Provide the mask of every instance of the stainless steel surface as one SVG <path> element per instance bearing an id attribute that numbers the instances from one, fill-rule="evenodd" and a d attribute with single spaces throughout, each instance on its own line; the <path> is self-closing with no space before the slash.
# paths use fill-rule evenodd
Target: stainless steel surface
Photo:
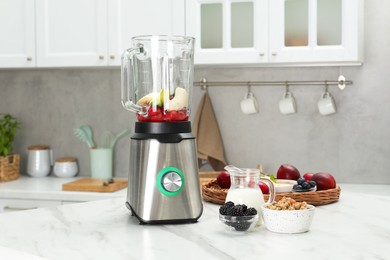
<path id="1" fill-rule="evenodd" d="M 336 85 L 341 86 L 350 85 L 354 83 L 349 80 L 345 80 L 345 77 L 340 76 L 338 81 L 330 81 L 326 80 L 322 81 L 235 81 L 237 82 L 229 81 L 226 82 L 222 81 L 213 81 L 209 82 L 206 78 L 202 78 L 199 82 L 194 82 L 194 86 L 199 86 L 203 89 L 210 86 L 249 86 L 247 85 L 256 86 L 269 86 L 302 85 Z"/>
<path id="2" fill-rule="evenodd" d="M 180 176 L 180 175 L 175 172 L 168 172 L 164 177 L 162 183 L 163 181 L 163 187 L 167 190 L 171 192 L 175 192 L 175 191 L 179 190 L 182 185 L 183 182 L 181 177 Z"/>
<path id="3" fill-rule="evenodd" d="M 183 140 L 179 143 L 160 143 L 156 139 L 142 140 L 136 140 L 132 139 L 130 146 L 130 167 L 127 200 L 130 204 L 135 214 L 145 221 L 154 221 L 196 219 L 202 214 L 202 204 L 196 152 L 195 139 L 187 139 Z M 180 189 L 179 185 L 185 185 L 177 195 L 168 196 L 159 191 L 157 184 L 157 180 L 159 172 L 166 167 L 177 167 L 183 174 L 183 180 L 181 184 L 176 175 L 168 172 L 163 179 L 162 184 L 169 192 L 170 187 L 163 185 L 171 181 L 173 191 Z"/>

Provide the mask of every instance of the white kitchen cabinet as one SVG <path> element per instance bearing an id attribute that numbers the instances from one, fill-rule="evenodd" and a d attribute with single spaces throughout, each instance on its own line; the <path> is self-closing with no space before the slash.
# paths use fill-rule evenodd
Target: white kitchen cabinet
<path id="1" fill-rule="evenodd" d="M 357 0 L 275 0 L 270 2 L 270 22 L 271 28 L 269 34 L 270 38 L 269 45 L 269 50 L 270 54 L 269 62 L 274 63 L 292 63 L 296 62 L 305 63 L 331 63 L 357 64 L 362 62 L 362 55 L 363 45 L 362 41 L 363 17 L 362 13 L 363 9 L 363 1 Z"/>
<path id="2" fill-rule="evenodd" d="M 59 0 L 55 1 L 47 0 L 36 0 L 36 19 L 37 67 L 98 66 L 107 65 L 107 0 Z"/>
<path id="3" fill-rule="evenodd" d="M 131 37 L 138 35 L 185 35 L 185 1 L 181 0 L 166 0 L 162 1 L 158 0 L 112 0 L 108 2 L 108 41 L 109 65 L 120 65 L 120 58 L 123 51 L 131 46 Z"/>
<path id="4" fill-rule="evenodd" d="M 325 64 L 360 64 L 362 60 L 362 22 L 363 0 L 187 0 L 186 11 L 186 34 L 197 38 L 195 57 L 195 64 L 247 64 L 268 66 L 278 64 L 284 65 Z"/>
<path id="5" fill-rule="evenodd" d="M 0 68 L 3 67 L 11 68 L 16 67 L 34 67 L 36 63 L 35 52 L 35 15 L 34 10 L 35 0 L 0 0 L 0 33 L 1 37 L 0 44 Z"/>
<path id="6" fill-rule="evenodd" d="M 136 35 L 155 34 L 184 34 L 184 0 L 168 0 L 164 1 L 152 0 L 62 0 L 55 1 L 45 0 L 37 0 L 36 10 L 37 14 L 37 43 L 38 67 L 64 67 L 120 65 L 122 52 L 130 46 L 130 38 Z"/>

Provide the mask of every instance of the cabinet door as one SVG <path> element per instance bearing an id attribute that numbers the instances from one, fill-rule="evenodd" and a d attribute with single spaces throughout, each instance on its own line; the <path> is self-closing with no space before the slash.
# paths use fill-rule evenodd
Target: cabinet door
<path id="1" fill-rule="evenodd" d="M 268 44 L 268 0 L 188 0 L 186 3 L 186 35 L 196 37 L 195 64 L 235 64 L 258 63 L 266 62 L 268 58 L 267 44 Z"/>
<path id="2" fill-rule="evenodd" d="M 58 0 L 54 1 L 46 0 L 36 0 L 37 49 L 37 67 L 95 66 L 107 65 L 107 0 Z"/>
<path id="3" fill-rule="evenodd" d="M 0 44 L 0 67 L 8 68 L 13 67 L 35 67 L 35 31 L 34 0 L 0 0 L 0 33 L 1 37 Z"/>
<path id="4" fill-rule="evenodd" d="M 360 63 L 362 58 L 361 33 L 360 34 L 362 19 L 362 7 L 363 1 L 355 0 L 275 0 L 270 2 L 270 62 L 273 63 L 314 63 L 319 62 L 324 63 Z"/>
<path id="5" fill-rule="evenodd" d="M 185 1 L 181 0 L 110 0 L 108 4 L 109 58 L 109 65 L 119 65 L 121 61 L 120 58 L 123 51 L 131 46 L 131 37 L 138 35 L 185 35 Z"/>

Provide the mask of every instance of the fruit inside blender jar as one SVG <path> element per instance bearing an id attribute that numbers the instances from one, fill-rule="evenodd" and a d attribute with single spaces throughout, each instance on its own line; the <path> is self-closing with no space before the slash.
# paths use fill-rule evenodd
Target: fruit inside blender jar
<path id="1" fill-rule="evenodd" d="M 169 95 L 169 98 L 164 96 L 164 88 L 159 92 L 153 92 L 146 95 L 137 101 L 137 105 L 141 105 L 146 113 L 138 113 L 138 120 L 144 122 L 162 122 L 183 121 L 187 121 L 189 117 L 188 117 L 187 113 L 188 99 L 188 92 L 183 88 L 177 87 L 173 95 Z M 168 102 L 164 103 L 164 100 L 169 100 Z"/>

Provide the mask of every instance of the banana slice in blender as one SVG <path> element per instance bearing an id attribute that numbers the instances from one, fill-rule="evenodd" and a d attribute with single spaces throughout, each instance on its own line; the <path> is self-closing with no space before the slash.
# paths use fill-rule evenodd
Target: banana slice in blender
<path id="1" fill-rule="evenodd" d="M 178 111 L 183 109 L 187 107 L 188 103 L 188 93 L 184 88 L 178 87 L 175 89 L 175 93 L 174 98 L 172 98 L 169 102 L 168 111 L 172 111 L 174 110 Z"/>
<path id="2" fill-rule="evenodd" d="M 156 92 L 152 92 L 144 96 L 140 99 L 137 101 L 137 105 L 144 106 L 148 106 L 154 101 L 160 102 L 160 93 Z"/>

